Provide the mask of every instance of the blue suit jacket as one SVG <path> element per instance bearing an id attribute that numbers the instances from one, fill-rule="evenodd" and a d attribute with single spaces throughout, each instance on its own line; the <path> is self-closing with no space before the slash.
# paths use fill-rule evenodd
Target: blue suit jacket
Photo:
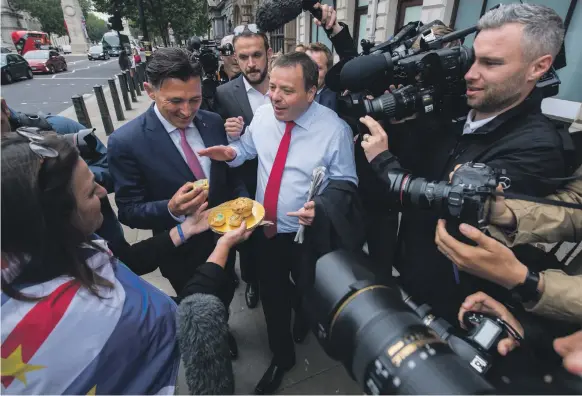
<path id="1" fill-rule="evenodd" d="M 318 95 L 316 95 L 315 101 L 324 106 L 336 112 L 337 102 L 337 93 L 330 90 L 326 85 Z"/>
<path id="2" fill-rule="evenodd" d="M 197 180 L 156 115 L 152 105 L 146 112 L 118 129 L 110 136 L 108 146 L 109 167 L 114 182 L 119 221 L 130 227 L 157 231 L 168 230 L 177 224 L 168 211 L 168 201 L 185 182 Z M 243 184 L 224 162 L 212 161 L 210 174 L 209 207 L 214 207 L 228 200 L 241 196 L 249 196 Z M 199 110 L 194 120 L 195 125 L 200 133 L 206 147 L 228 144 L 222 118 L 215 113 Z"/>

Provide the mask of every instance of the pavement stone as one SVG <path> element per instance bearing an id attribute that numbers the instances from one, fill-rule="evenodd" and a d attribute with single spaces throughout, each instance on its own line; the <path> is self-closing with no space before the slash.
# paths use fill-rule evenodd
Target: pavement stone
<path id="1" fill-rule="evenodd" d="M 266 326 L 261 305 L 254 309 L 248 309 L 244 298 L 245 284 L 241 282 L 230 307 L 229 325 L 238 343 L 240 357 L 232 363 L 235 376 L 235 394 L 253 394 L 255 386 L 270 363 L 271 355 L 268 345 Z M 296 346 L 296 365 L 285 377 L 278 393 L 285 394 L 362 394 L 360 388 L 349 376 L 341 364 L 332 360 L 326 355 L 313 334 L 309 334 L 304 343 Z M 133 110 L 125 112 L 126 121 L 116 121 L 112 100 L 107 86 L 104 91 L 115 129 L 141 114 L 150 106 L 151 100 L 144 94 L 138 98 L 138 103 L 132 103 Z M 97 135 L 106 144 L 108 138 L 103 129 L 99 109 L 94 95 L 85 99 L 86 106 Z M 170 296 L 177 295 L 168 280 L 157 270 L 141 277 Z M 133 243 L 152 237 L 151 231 L 134 229 L 122 225 L 128 242 Z M 181 394 L 188 394 L 183 371 L 179 373 L 177 390 Z M 70 118 L 77 119 L 72 107 L 59 114 Z M 115 211 L 117 211 L 113 193 L 108 196 Z M 240 271 L 237 258 L 236 270 L 240 278 Z"/>

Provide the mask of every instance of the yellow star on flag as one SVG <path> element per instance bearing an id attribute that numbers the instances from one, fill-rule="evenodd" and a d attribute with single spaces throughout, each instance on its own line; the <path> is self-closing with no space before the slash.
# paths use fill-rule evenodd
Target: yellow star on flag
<path id="1" fill-rule="evenodd" d="M 22 358 L 22 345 L 20 345 L 6 358 L 1 358 L 1 377 L 13 377 L 19 380 L 26 385 L 27 384 L 26 377 L 26 373 L 42 369 L 47 367 L 40 365 L 30 365 L 24 362 Z"/>

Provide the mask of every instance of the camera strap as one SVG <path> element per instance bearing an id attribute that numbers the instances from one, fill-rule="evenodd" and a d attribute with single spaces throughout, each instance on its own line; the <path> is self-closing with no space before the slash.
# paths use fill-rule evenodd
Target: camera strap
<path id="1" fill-rule="evenodd" d="M 535 197 L 524 194 L 508 192 L 501 192 L 495 191 L 491 195 L 502 197 L 509 199 L 517 199 L 541 204 L 582 210 L 582 204 L 580 204 L 555 200 L 539 197 Z"/>

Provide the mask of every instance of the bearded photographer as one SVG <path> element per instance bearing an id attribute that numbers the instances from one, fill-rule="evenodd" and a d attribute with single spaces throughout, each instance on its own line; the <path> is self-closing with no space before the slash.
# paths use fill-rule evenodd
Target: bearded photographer
<path id="1" fill-rule="evenodd" d="M 484 163 L 492 168 L 505 169 L 511 182 L 510 191 L 543 197 L 554 191 L 560 183 L 547 178 L 564 177 L 570 173 L 566 161 L 565 143 L 569 136 L 560 134 L 541 112 L 541 94 L 535 84 L 549 69 L 563 42 L 564 29 L 561 18 L 550 8 L 531 4 L 510 4 L 488 12 L 479 21 L 479 32 L 474 43 L 475 61 L 464 77 L 467 83 L 467 103 L 472 108 L 465 123 L 439 123 L 431 119 L 419 118 L 398 126 L 391 125 L 388 136 L 378 122 L 367 116 L 360 121 L 371 131 L 363 139 L 362 146 L 368 160 L 381 179 L 388 182 L 387 172 L 396 168 L 406 167 L 416 176 L 434 180 L 446 180 L 456 165 L 472 161 Z M 434 240 L 434 231 L 439 216 L 432 212 L 411 209 L 404 212 L 400 223 L 397 260 L 393 263 L 400 273 L 399 280 L 405 290 L 420 301 L 429 303 L 434 309 L 435 314 L 451 321 L 456 317 L 456 310 L 466 296 L 484 288 L 483 281 L 464 273 L 456 280 L 454 264 L 437 250 Z M 390 150 L 389 141 L 404 130 L 408 131 L 409 143 L 397 150 L 398 159 Z"/>

